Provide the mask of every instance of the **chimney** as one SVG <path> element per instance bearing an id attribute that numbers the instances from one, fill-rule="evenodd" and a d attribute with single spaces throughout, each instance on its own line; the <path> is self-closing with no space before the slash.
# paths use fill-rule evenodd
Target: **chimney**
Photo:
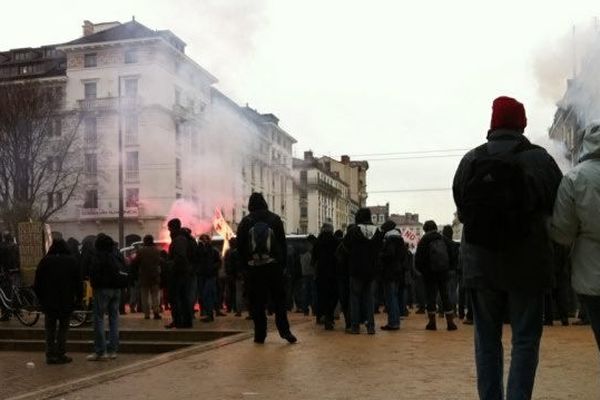
<path id="1" fill-rule="evenodd" d="M 304 160 L 307 161 L 312 161 L 314 158 L 313 152 L 309 150 L 304 152 Z"/>
<path id="2" fill-rule="evenodd" d="M 83 28 L 83 37 L 88 36 L 94 33 L 94 24 L 88 20 L 84 20 L 82 28 Z"/>
<path id="3" fill-rule="evenodd" d="M 341 163 L 345 165 L 348 165 L 350 162 L 350 157 L 347 155 L 342 155 L 341 158 Z"/>

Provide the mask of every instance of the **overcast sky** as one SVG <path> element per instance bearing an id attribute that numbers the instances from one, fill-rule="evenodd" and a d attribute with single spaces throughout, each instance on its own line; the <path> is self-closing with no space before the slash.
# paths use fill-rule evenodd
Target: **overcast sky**
<path id="1" fill-rule="evenodd" d="M 538 1 L 516 0 L 490 1 L 313 0 L 144 0 L 62 1 L 32 0 L 2 4 L 0 50 L 63 42 L 79 37 L 84 18 L 96 22 L 135 19 L 153 29 L 170 29 L 188 43 L 187 53 L 219 78 L 218 87 L 241 104 L 249 103 L 260 111 L 278 114 L 284 129 L 297 138 L 296 155 L 310 148 L 317 154 L 363 156 L 370 161 L 368 184 L 370 205 L 390 203 L 392 212 L 417 212 L 440 223 L 451 222 L 454 207 L 449 187 L 460 157 L 421 157 L 425 155 L 446 155 L 451 150 L 470 148 L 483 142 L 489 125 L 492 99 L 500 95 L 514 96 L 525 104 L 529 120 L 527 135 L 534 140 L 545 135 L 552 121 L 556 101 L 572 68 L 571 26 L 589 27 L 600 9 L 597 1 Z M 438 151 L 442 153 L 396 154 Z M 396 160 L 377 161 L 381 157 Z M 462 155 L 464 150 L 450 153 Z"/>

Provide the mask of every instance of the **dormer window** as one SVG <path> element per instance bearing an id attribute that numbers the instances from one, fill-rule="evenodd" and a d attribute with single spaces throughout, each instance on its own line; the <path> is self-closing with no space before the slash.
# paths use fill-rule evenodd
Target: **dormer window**
<path id="1" fill-rule="evenodd" d="M 87 68 L 96 67 L 97 65 L 97 54 L 95 53 L 91 53 L 89 54 L 85 54 L 84 59 L 84 67 Z"/>
<path id="2" fill-rule="evenodd" d="M 138 62 L 138 58 L 137 51 L 134 49 L 129 49 L 125 51 L 125 55 L 124 60 L 126 64 L 131 64 L 136 63 Z"/>

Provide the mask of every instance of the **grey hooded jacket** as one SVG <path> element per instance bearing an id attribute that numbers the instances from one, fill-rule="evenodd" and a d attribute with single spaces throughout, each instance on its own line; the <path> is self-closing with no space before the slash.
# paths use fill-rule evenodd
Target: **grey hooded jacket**
<path id="1" fill-rule="evenodd" d="M 550 234 L 555 241 L 567 245 L 573 245 L 571 257 L 572 261 L 572 286 L 578 294 L 600 296 L 600 130 L 592 130 L 583 138 L 583 149 L 580 163 L 563 178 L 559 188 L 550 226 Z"/>

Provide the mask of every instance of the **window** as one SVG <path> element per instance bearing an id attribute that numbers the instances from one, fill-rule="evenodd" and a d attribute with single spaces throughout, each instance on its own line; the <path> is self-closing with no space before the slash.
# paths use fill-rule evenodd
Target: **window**
<path id="1" fill-rule="evenodd" d="M 139 189 L 137 188 L 129 188 L 127 189 L 126 190 L 126 202 L 125 206 L 128 208 L 137 208 L 139 204 Z"/>
<path id="2" fill-rule="evenodd" d="M 175 164 L 176 169 L 175 173 L 176 183 L 176 187 L 177 187 L 181 188 L 182 184 L 182 174 L 181 167 L 182 167 L 181 163 L 181 159 L 177 158 L 176 159 L 176 166 Z"/>
<path id="3" fill-rule="evenodd" d="M 379 223 L 384 223 L 385 221 L 384 215 L 379 215 Z"/>
<path id="4" fill-rule="evenodd" d="M 47 158 L 47 168 L 49 172 L 58 172 L 60 168 L 60 158 L 51 156 Z"/>
<path id="5" fill-rule="evenodd" d="M 138 152 L 136 151 L 134 152 L 127 152 L 126 154 L 125 179 L 129 181 L 135 181 L 139 180 L 139 161 Z"/>
<path id="6" fill-rule="evenodd" d="M 52 122 L 52 129 L 51 136 L 53 136 L 60 137 L 62 132 L 62 120 L 59 118 L 55 118 Z"/>
<path id="7" fill-rule="evenodd" d="M 85 54 L 84 57 L 84 67 L 87 68 L 96 67 L 97 65 L 97 54 L 95 53 L 91 53 L 89 54 Z"/>
<path id="8" fill-rule="evenodd" d="M 62 193 L 61 191 L 55 193 L 56 201 L 57 206 L 62 206 L 63 202 L 63 198 Z"/>
<path id="9" fill-rule="evenodd" d="M 84 159 L 85 169 L 85 173 L 94 178 L 97 174 L 97 155 L 92 153 L 87 153 L 89 154 L 85 154 Z"/>
<path id="10" fill-rule="evenodd" d="M 129 49 L 125 51 L 125 55 L 124 60 L 126 64 L 138 63 L 137 51 L 134 49 Z"/>
<path id="11" fill-rule="evenodd" d="M 181 90 L 177 88 L 175 88 L 175 104 L 180 105 L 181 103 Z"/>
<path id="12" fill-rule="evenodd" d="M 87 117 L 84 121 L 84 141 L 86 145 L 96 146 L 97 138 L 97 121 L 95 117 Z"/>
<path id="13" fill-rule="evenodd" d="M 176 193 L 176 199 L 181 199 L 182 198 L 182 194 L 180 193 Z"/>
<path id="14" fill-rule="evenodd" d="M 88 83 L 84 83 L 84 95 L 85 99 L 96 99 L 97 95 L 97 83 L 95 82 L 86 82 Z"/>
<path id="15" fill-rule="evenodd" d="M 137 115 L 133 114 L 128 114 L 125 118 L 125 145 L 136 145 L 138 136 L 138 122 Z"/>
<path id="16" fill-rule="evenodd" d="M 124 95 L 127 97 L 136 97 L 138 92 L 138 80 L 136 79 L 125 79 L 124 82 L 125 91 Z"/>
<path id="17" fill-rule="evenodd" d="M 300 207 L 300 214 L 301 218 L 307 218 L 308 216 L 308 211 L 307 207 L 303 206 L 304 207 Z"/>
<path id="18" fill-rule="evenodd" d="M 54 208 L 54 194 L 52 193 L 48 193 L 47 196 L 47 207 L 50 209 Z"/>
<path id="19" fill-rule="evenodd" d="M 94 209 L 98 208 L 98 195 L 97 190 L 93 189 L 95 190 L 86 190 L 85 193 L 85 197 L 84 201 L 83 208 L 88 209 Z"/>

